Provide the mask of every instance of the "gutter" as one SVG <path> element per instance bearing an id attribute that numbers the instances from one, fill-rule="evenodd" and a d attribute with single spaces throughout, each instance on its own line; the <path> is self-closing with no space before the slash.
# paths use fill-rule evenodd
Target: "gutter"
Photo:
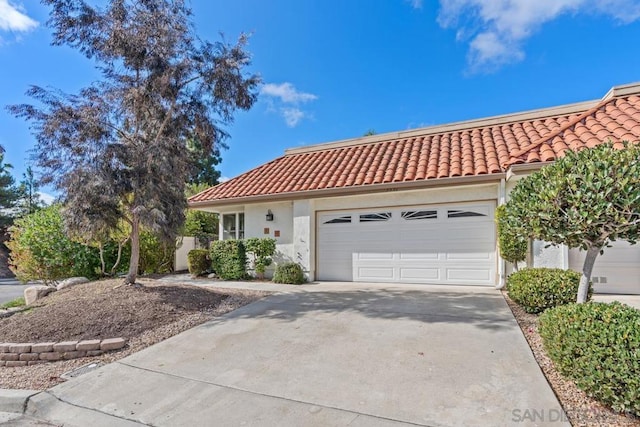
<path id="1" fill-rule="evenodd" d="M 433 187 L 440 187 L 455 186 L 471 184 L 477 184 L 502 181 L 506 178 L 506 173 L 493 173 L 493 174 L 440 178 L 406 182 L 406 181 L 335 188 L 301 191 L 272 194 L 222 199 L 193 202 L 188 203 L 189 208 L 194 209 L 219 206 L 276 201 L 282 201 L 328 197 L 336 197 L 381 192 L 390 192 L 421 189 L 425 189 Z"/>

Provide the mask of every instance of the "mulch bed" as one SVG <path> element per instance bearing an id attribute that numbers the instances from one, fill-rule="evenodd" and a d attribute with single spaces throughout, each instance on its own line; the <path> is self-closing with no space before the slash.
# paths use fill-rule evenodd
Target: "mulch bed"
<path id="1" fill-rule="evenodd" d="M 125 348 L 99 356 L 21 367 L 0 367 L 0 388 L 15 388 L 39 390 L 51 387 L 63 381 L 61 374 L 91 362 L 109 363 L 127 356 L 144 348 L 266 296 L 268 292 L 244 290 L 216 289 L 187 285 L 169 285 L 148 278 L 139 280 L 143 287 L 121 285 L 122 279 L 104 280 L 78 285 L 55 292 L 35 303 L 28 310 L 0 320 L 0 342 L 43 342 L 122 337 L 128 340 Z"/>
<path id="2" fill-rule="evenodd" d="M 562 376 L 556 369 L 544 349 L 542 340 L 538 332 L 538 316 L 526 312 L 518 305 L 510 299 L 507 293 L 503 291 L 503 295 L 530 346 L 534 356 L 561 404 L 573 427 L 597 426 L 601 427 L 608 426 L 615 427 L 640 426 L 640 419 L 631 415 L 620 414 L 613 411 L 589 396 L 577 387 L 573 381 Z"/>

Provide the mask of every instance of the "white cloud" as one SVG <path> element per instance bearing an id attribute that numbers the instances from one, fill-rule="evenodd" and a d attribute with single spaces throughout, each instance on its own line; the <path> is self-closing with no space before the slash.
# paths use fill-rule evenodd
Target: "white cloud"
<path id="1" fill-rule="evenodd" d="M 278 112 L 284 118 L 285 122 L 288 127 L 295 127 L 305 118 L 311 117 L 308 113 L 304 111 L 300 108 L 300 104 L 304 104 L 319 99 L 316 95 L 297 90 L 294 85 L 288 82 L 278 84 L 272 83 L 265 84 L 261 88 L 260 93 L 268 98 L 268 112 Z"/>
<path id="2" fill-rule="evenodd" d="M 6 31 L 23 32 L 29 31 L 37 27 L 38 22 L 34 20 L 25 14 L 24 10 L 21 6 L 12 4 L 7 0 L 0 0 L 0 30 Z"/>
<path id="3" fill-rule="evenodd" d="M 407 2 L 415 9 L 422 9 L 423 4 L 423 0 L 404 0 Z"/>
<path id="4" fill-rule="evenodd" d="M 285 123 L 290 127 L 294 127 L 307 115 L 302 111 L 294 106 L 289 108 L 282 108 L 282 114 L 285 120 Z"/>
<path id="5" fill-rule="evenodd" d="M 564 14 L 592 14 L 608 16 L 622 24 L 630 23 L 640 19 L 640 3 L 636 0 L 601 0 L 596 2 L 587 0 L 440 0 L 438 22 L 442 28 L 455 28 L 457 40 L 469 41 L 469 49 L 468 60 L 472 71 L 490 70 L 503 65 L 523 60 L 525 56 L 523 49 L 524 41 L 537 31 L 542 25 L 555 19 Z"/>
<path id="6" fill-rule="evenodd" d="M 222 176 L 218 179 L 219 183 L 223 183 L 229 181 L 230 179 L 230 178 L 226 176 Z"/>
<path id="7" fill-rule="evenodd" d="M 317 96 L 313 94 L 298 91 L 291 83 L 287 82 L 279 84 L 268 83 L 261 87 L 261 94 L 273 97 L 280 98 L 281 101 L 285 103 L 294 104 L 304 103 L 310 101 L 316 100 Z"/>
<path id="8" fill-rule="evenodd" d="M 42 192 L 38 192 L 39 195 L 41 200 L 47 205 L 51 205 L 55 200 L 55 196 L 51 195 L 47 193 Z"/>

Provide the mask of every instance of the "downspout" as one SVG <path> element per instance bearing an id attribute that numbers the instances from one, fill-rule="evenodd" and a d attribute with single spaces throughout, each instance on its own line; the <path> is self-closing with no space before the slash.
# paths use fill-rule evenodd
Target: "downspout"
<path id="1" fill-rule="evenodd" d="M 498 251 L 497 249 L 499 277 L 499 281 L 495 288 L 498 289 L 503 289 L 506 284 L 506 262 L 500 255 L 499 249 Z M 502 178 L 500 181 L 498 197 L 498 206 L 506 204 L 506 179 Z"/>

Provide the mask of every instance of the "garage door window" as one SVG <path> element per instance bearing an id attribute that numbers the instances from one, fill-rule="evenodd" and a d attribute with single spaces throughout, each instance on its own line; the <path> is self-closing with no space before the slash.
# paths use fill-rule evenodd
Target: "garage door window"
<path id="1" fill-rule="evenodd" d="M 479 212 L 464 210 L 448 210 L 448 218 L 458 218 L 479 217 L 484 217 L 488 215 Z"/>
<path id="2" fill-rule="evenodd" d="M 403 211 L 401 214 L 402 218 L 409 221 L 414 220 L 420 220 L 437 219 L 437 210 L 419 210 L 417 211 Z"/>
<path id="3" fill-rule="evenodd" d="M 392 216 L 391 212 L 385 212 L 381 213 L 378 213 L 362 214 L 359 216 L 360 220 L 360 222 L 371 222 L 388 221 Z"/>
<path id="4" fill-rule="evenodd" d="M 324 224 L 344 224 L 351 223 L 351 217 L 352 216 L 349 215 L 345 216 L 341 216 L 337 217 L 324 221 L 323 225 Z"/>

